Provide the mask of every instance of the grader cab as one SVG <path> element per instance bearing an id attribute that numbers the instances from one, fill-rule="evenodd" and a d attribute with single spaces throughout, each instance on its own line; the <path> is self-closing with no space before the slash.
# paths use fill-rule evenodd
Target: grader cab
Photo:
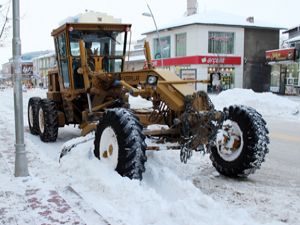
<path id="1" fill-rule="evenodd" d="M 149 44 L 145 43 L 146 68 L 135 71 L 125 71 L 125 61 L 131 24 L 90 24 L 68 23 L 51 32 L 54 38 L 57 61 L 57 68 L 49 72 L 49 86 L 46 100 L 35 96 L 28 101 L 28 117 L 30 132 L 35 135 L 39 135 L 43 142 L 52 142 L 56 140 L 59 127 L 71 124 L 79 125 L 83 136 L 95 130 L 94 151 L 95 157 L 108 162 L 120 175 L 136 179 L 141 179 L 147 157 L 145 152 L 147 148 L 145 141 L 146 136 L 153 136 L 168 137 L 178 142 L 181 161 L 186 163 L 191 156 L 193 151 L 202 151 L 210 154 L 213 165 L 221 174 L 232 177 L 239 176 L 247 176 L 259 168 L 268 150 L 268 132 L 265 121 L 255 109 L 244 106 L 232 106 L 221 111 L 215 110 L 213 105 L 205 91 L 195 91 L 188 83 L 207 82 L 203 80 L 184 81 L 168 70 L 155 69 L 152 65 Z M 153 106 L 149 109 L 130 109 L 129 96 L 139 96 L 151 101 Z M 152 124 L 167 125 L 162 129 L 150 130 L 146 127 Z"/>

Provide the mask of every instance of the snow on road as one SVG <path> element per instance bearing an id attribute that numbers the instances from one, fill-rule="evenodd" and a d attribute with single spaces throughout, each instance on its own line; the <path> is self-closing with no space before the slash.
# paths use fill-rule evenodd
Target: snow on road
<path id="1" fill-rule="evenodd" d="M 181 164 L 178 151 L 167 151 L 165 145 L 160 146 L 163 151 L 155 152 L 151 151 L 147 152 L 146 171 L 142 182 L 127 179 L 119 176 L 116 172 L 109 169 L 93 156 L 93 141 L 88 141 L 76 147 L 66 156 L 62 158 L 62 164 L 57 163 L 61 148 L 67 141 L 71 142 L 90 138 L 95 134 L 90 134 L 82 138 L 78 129 L 71 126 L 60 129 L 57 142 L 53 143 L 44 143 L 40 141 L 39 137 L 29 134 L 27 123 L 27 102 L 29 97 L 36 96 L 45 97 L 46 90 L 35 89 L 24 92 L 24 112 L 26 149 L 29 162 L 30 177 L 17 182 L 12 178 L 1 179 L 1 191 L 14 190 L 16 185 L 22 187 L 17 191 L 21 195 L 26 186 L 34 186 L 40 189 L 56 190 L 59 195 L 63 197 L 73 210 L 68 215 L 72 216 L 73 211 L 87 224 L 98 224 L 99 214 L 112 224 L 129 224 L 133 225 L 148 224 L 185 224 L 189 225 L 214 224 L 230 225 L 239 224 L 299 224 L 300 202 L 299 184 L 290 184 L 295 185 L 286 190 L 278 186 L 282 184 L 273 177 L 263 177 L 270 176 L 271 172 L 265 172 L 264 167 L 247 180 L 234 180 L 222 177 L 213 168 L 208 157 L 196 152 L 187 164 Z M 217 96 L 212 96 L 212 99 L 218 109 L 233 103 L 246 104 L 254 107 L 267 118 L 287 118 L 300 121 L 299 111 L 300 106 L 292 101 L 268 93 L 258 94 L 248 90 L 236 89 L 224 92 Z M 0 152 L 7 163 L 9 171 L 14 171 L 14 155 L 11 148 L 9 152 L 5 143 L 14 144 L 13 89 L 8 89 L 0 93 Z M 131 100 L 131 104 L 136 103 L 140 106 L 150 106 L 140 98 Z M 78 201 L 68 190 L 71 186 L 81 197 Z M 267 171 L 275 170 L 270 162 L 266 167 Z M 33 212 L 27 209 L 26 213 L 33 216 Z M 11 201 L 18 201 L 17 197 L 11 197 Z M 152 144 L 152 140 L 147 139 L 148 143 Z M 40 224 L 45 221 L 37 220 Z M 92 213 L 93 209 L 97 213 Z"/>

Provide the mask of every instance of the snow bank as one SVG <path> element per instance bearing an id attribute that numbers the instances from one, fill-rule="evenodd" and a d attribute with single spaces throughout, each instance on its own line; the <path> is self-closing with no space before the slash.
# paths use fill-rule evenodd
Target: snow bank
<path id="1" fill-rule="evenodd" d="M 241 89 L 235 88 L 237 89 L 232 89 L 221 92 L 219 95 L 210 95 L 211 99 L 217 109 L 221 110 L 225 107 L 236 104 L 239 105 L 246 105 L 254 108 L 265 117 L 272 117 L 277 118 L 277 117 L 289 119 L 295 119 L 300 120 L 300 104 L 291 100 L 286 97 L 279 96 L 272 93 L 257 93 L 252 90 L 246 89 Z"/>
<path id="2" fill-rule="evenodd" d="M 176 172 L 185 170 L 189 172 L 198 167 L 194 164 L 200 164 L 201 157 L 195 156 L 192 162 L 188 165 L 180 163 L 178 152 L 167 151 L 155 152 L 148 152 L 148 160 L 146 163 L 146 171 L 142 182 L 122 177 L 112 170 L 105 164 L 94 157 L 93 152 L 93 141 L 89 141 L 76 147 L 67 155 L 62 158 L 60 172 L 70 177 L 72 185 L 94 208 L 111 221 L 116 221 L 120 220 L 127 224 L 137 225 L 140 224 L 159 224 L 163 225 L 174 224 L 205 225 L 209 224 L 213 225 L 221 224 L 226 225 L 251 224 L 258 224 L 244 210 L 227 206 L 217 202 L 207 195 L 202 193 L 190 180 L 182 179 Z M 81 141 L 88 140 L 93 134 L 88 135 L 90 136 L 76 138 L 76 141 Z M 74 138 L 72 141 L 66 144 L 74 144 Z"/>

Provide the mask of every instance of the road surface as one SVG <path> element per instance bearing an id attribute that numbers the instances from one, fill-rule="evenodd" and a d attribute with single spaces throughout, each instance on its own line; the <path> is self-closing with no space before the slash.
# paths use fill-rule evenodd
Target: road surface
<path id="1" fill-rule="evenodd" d="M 236 180 L 217 175 L 214 169 L 209 165 L 201 165 L 202 169 L 196 174 L 194 174 L 194 184 L 203 191 L 219 201 L 245 208 L 253 217 L 256 217 L 264 223 L 273 219 L 289 224 L 300 224 L 300 208 L 298 202 L 300 202 L 300 122 L 269 119 L 267 119 L 271 142 L 269 146 L 270 152 L 266 157 L 266 161 L 262 164 L 262 168 L 252 175 L 245 179 Z"/>

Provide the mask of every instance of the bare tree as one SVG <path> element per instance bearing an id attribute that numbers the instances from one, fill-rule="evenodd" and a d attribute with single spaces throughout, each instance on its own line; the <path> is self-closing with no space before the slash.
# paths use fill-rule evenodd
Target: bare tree
<path id="1" fill-rule="evenodd" d="M 11 20 L 8 15 L 9 15 L 11 3 L 11 0 L 9 0 L 9 1 L 3 4 L 0 3 L 0 47 L 1 47 L 5 46 L 6 42 L 10 36 L 11 24 Z"/>

